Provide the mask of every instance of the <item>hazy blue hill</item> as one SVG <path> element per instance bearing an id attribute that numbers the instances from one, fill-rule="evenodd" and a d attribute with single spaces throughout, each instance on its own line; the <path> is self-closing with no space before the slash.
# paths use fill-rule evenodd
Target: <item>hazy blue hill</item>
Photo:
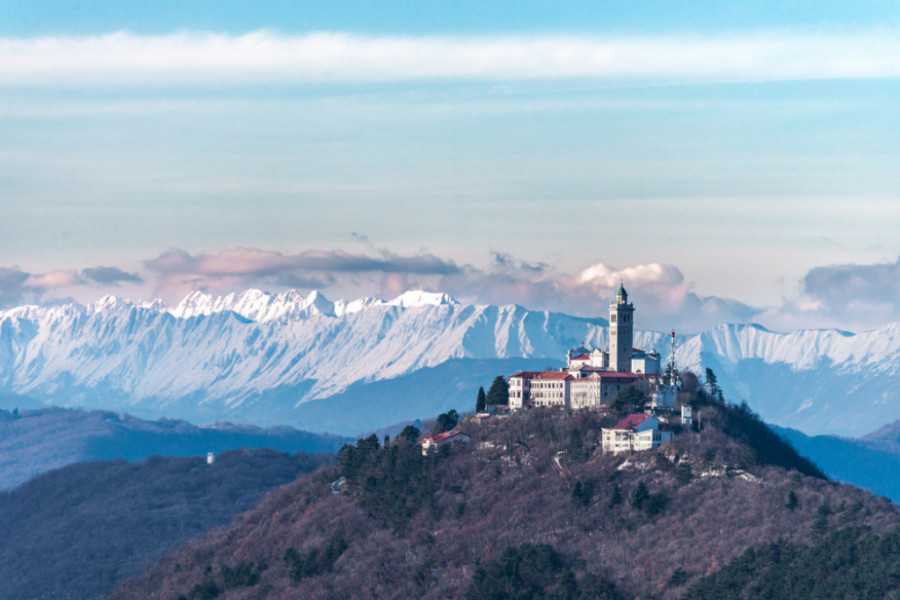
<path id="1" fill-rule="evenodd" d="M 233 516 L 254 506 L 266 491 L 289 482 L 332 458 L 328 455 L 290 455 L 269 450 L 243 450 L 224 453 L 210 466 L 204 457 L 151 458 L 143 462 L 101 461 L 71 465 L 39 476 L 12 491 L 0 493 L 0 596 L 5 600 L 67 598 L 97 598 L 128 577 L 142 571 L 166 553 L 214 527 L 228 523 Z"/>
<path id="2" fill-rule="evenodd" d="M 830 478 L 870 490 L 874 493 L 885 496 L 896 502 L 900 501 L 900 453 L 889 450 L 890 446 L 881 446 L 865 439 L 857 440 L 825 435 L 809 436 L 799 431 L 787 428 L 771 427 L 795 446 L 799 453 L 815 462 Z"/>
<path id="3" fill-rule="evenodd" d="M 877 430 L 860 438 L 863 441 L 874 447 L 900 454 L 900 421 L 895 421 L 881 427 Z"/>
<path id="4" fill-rule="evenodd" d="M 127 415 L 103 411 L 85 411 L 55 408 L 46 408 L 16 413 L 0 410 L 0 490 L 12 488 L 41 473 L 70 464 L 83 461 L 121 459 L 131 461 L 140 460 L 152 455 L 177 456 L 194 456 L 234 449 L 264 447 L 287 452 L 334 452 L 347 440 L 337 436 L 312 434 L 287 427 L 264 428 L 223 423 L 210 427 L 199 427 L 183 421 L 168 420 L 148 421 Z"/>

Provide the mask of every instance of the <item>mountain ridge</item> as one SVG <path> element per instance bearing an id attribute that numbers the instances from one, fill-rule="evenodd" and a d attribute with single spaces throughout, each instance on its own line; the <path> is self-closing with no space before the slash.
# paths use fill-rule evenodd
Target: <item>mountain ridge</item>
<path id="1" fill-rule="evenodd" d="M 310 430 L 316 424 L 292 419 L 291 412 L 309 402 L 325 402 L 356 386 L 402 379 L 453 360 L 562 361 L 567 349 L 582 344 L 604 348 L 608 341 L 607 320 L 528 309 L 516 304 L 500 306 L 462 303 L 443 293 L 410 291 L 388 301 L 372 298 L 332 302 L 316 291 L 306 296 L 294 291 L 275 294 L 254 289 L 221 297 L 194 291 L 173 308 L 158 300 L 135 302 L 110 295 L 85 306 L 74 304 L 51 307 L 23 306 L 0 312 L 0 392 L 27 396 L 48 404 L 127 411 L 149 416 L 173 416 L 197 422 L 225 419 L 262 423 L 269 412 L 286 415 L 286 423 Z M 676 358 L 680 368 L 702 373 L 707 366 L 713 368 L 727 397 L 749 402 L 768 421 L 814 434 L 863 435 L 900 416 L 900 322 L 855 335 L 841 330 L 800 330 L 781 334 L 754 324 L 727 324 L 694 334 L 678 334 Z M 430 391 L 445 384 L 437 376 L 412 395 L 424 398 L 418 414 L 469 407 L 471 389 L 429 404 Z M 665 361 L 669 353 L 670 336 L 661 332 L 636 330 L 635 346 L 658 350 Z M 636 322 L 640 324 L 640 302 L 637 298 Z M 373 428 L 391 424 L 374 421 Z"/>

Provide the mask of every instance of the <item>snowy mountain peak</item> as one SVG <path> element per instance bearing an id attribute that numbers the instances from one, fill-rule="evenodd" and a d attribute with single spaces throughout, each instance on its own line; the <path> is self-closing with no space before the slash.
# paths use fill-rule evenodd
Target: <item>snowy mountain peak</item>
<path id="1" fill-rule="evenodd" d="M 177 318 L 188 318 L 203 315 L 210 315 L 213 311 L 213 296 L 207 293 L 200 291 L 195 291 L 190 293 L 174 308 L 168 311 Z"/>
<path id="2" fill-rule="evenodd" d="M 407 308 L 453 304 L 458 304 L 458 302 L 446 293 L 432 292 L 428 292 L 420 290 L 409 290 L 387 303 L 391 305 Z"/>
<path id="3" fill-rule="evenodd" d="M 311 313 L 315 313 L 327 316 L 335 316 L 335 305 L 320 292 L 317 290 L 313 290 L 303 303 L 303 308 L 308 308 Z"/>
<path id="4" fill-rule="evenodd" d="M 100 312 L 104 312 L 126 310 L 131 308 L 135 305 L 131 301 L 115 295 L 105 295 L 97 301 L 88 305 L 87 310 L 89 314 Z"/>

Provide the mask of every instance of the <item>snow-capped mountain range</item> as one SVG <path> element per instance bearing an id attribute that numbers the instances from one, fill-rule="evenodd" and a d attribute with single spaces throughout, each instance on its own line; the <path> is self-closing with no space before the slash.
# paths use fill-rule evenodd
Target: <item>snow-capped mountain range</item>
<path id="1" fill-rule="evenodd" d="M 0 391 L 52 404 L 121 410 L 147 416 L 169 416 L 198 421 L 229 419 L 267 424 L 281 422 L 312 430 L 354 433 L 362 422 L 374 429 L 402 419 L 426 416 L 453 407 L 467 410 L 479 385 L 489 385 L 489 374 L 511 373 L 511 369 L 561 365 L 567 349 L 581 344 L 607 346 L 607 320 L 582 318 L 513 306 L 461 304 L 445 294 L 411 291 L 389 301 L 370 298 L 332 302 L 316 291 L 307 296 L 292 291 L 279 294 L 249 290 L 223 297 L 194 292 L 173 308 L 158 301 L 137 303 L 110 295 L 88 306 L 73 304 L 51 307 L 24 306 L 0 312 Z M 677 364 L 700 373 L 706 366 L 714 369 L 730 400 L 745 400 L 766 419 L 813 434 L 829 432 L 860 436 L 900 417 L 900 323 L 860 334 L 823 330 L 776 333 L 754 325 L 726 325 L 694 335 L 678 336 Z M 637 331 L 634 345 L 658 350 L 666 361 L 670 337 L 663 332 Z M 640 303 L 636 298 L 636 323 L 640 325 Z"/>

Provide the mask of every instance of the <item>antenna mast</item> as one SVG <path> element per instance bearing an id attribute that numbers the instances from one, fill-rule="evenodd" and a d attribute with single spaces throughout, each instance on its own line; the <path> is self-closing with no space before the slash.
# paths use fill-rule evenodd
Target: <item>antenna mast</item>
<path id="1" fill-rule="evenodd" d="M 675 330 L 673 329 L 671 333 L 671 348 L 668 369 L 668 373 L 669 379 L 668 384 L 671 386 L 676 386 L 678 381 L 675 357 L 676 348 L 675 337 Z"/>

